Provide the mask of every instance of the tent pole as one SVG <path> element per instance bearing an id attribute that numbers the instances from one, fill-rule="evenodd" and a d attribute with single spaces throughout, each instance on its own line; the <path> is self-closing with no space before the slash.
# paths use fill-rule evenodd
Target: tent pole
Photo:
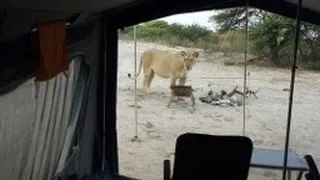
<path id="1" fill-rule="evenodd" d="M 134 108 L 135 106 L 134 110 L 136 111 L 134 111 L 135 127 L 135 135 L 133 140 L 138 140 L 138 125 L 137 108 L 137 80 L 135 77 L 134 82 L 134 104 L 135 102 Z M 133 28 L 133 32 L 134 46 L 134 73 L 136 76 L 137 72 L 136 72 L 137 70 L 137 46 L 136 31 L 136 27 L 134 24 Z"/>
<path id="2" fill-rule="evenodd" d="M 117 129 L 116 114 L 117 110 L 115 104 L 116 106 L 117 88 L 117 79 L 118 55 L 117 57 L 118 49 L 118 27 L 114 18 L 106 15 L 104 26 L 104 49 L 105 49 L 104 53 L 105 55 L 103 71 L 100 73 L 104 73 L 103 76 L 105 78 L 103 83 L 105 89 L 103 89 L 104 103 L 103 110 L 104 116 L 103 131 L 103 139 L 105 146 L 103 150 L 104 152 L 105 158 L 103 159 L 104 163 L 104 169 L 106 169 L 106 165 L 111 172 L 117 174 L 119 173 L 119 166 Z M 105 86 L 109 84 L 111 86 Z"/>
<path id="3" fill-rule="evenodd" d="M 283 180 L 286 180 L 287 163 L 288 155 L 289 142 L 290 136 L 291 120 L 292 112 L 293 96 L 295 79 L 295 75 L 296 69 L 297 55 L 299 39 L 300 31 L 300 12 L 302 4 L 302 0 L 299 0 L 298 2 L 296 18 L 296 23 L 295 42 L 294 53 L 294 57 L 292 65 L 291 74 L 290 90 L 289 101 L 288 110 L 287 121 L 286 132 L 285 145 L 284 158 L 284 162 L 283 167 L 284 165 L 283 172 Z"/>
<path id="4" fill-rule="evenodd" d="M 245 136 L 246 122 L 246 93 L 247 77 L 247 62 L 248 44 L 248 20 L 249 22 L 248 14 L 249 4 L 249 0 L 247 0 L 246 3 L 246 23 L 245 28 L 246 34 L 245 39 L 246 37 L 245 51 L 244 68 L 244 74 L 243 79 L 244 77 L 243 84 L 243 117 L 243 125 L 242 132 L 243 136 Z"/>

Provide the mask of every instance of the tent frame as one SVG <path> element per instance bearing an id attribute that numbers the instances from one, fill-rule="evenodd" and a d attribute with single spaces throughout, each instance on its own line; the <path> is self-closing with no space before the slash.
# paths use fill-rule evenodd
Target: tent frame
<path id="1" fill-rule="evenodd" d="M 105 79 L 104 83 L 105 87 L 104 91 L 105 97 L 104 96 L 105 104 L 104 111 L 105 115 L 104 122 L 103 133 L 105 137 L 105 142 L 101 142 L 107 145 L 103 150 L 105 154 L 104 163 L 108 162 L 108 166 L 111 172 L 118 174 L 119 173 L 118 166 L 118 144 L 117 139 L 116 120 L 117 86 L 117 82 L 118 52 L 118 28 L 113 18 L 114 17 L 106 17 L 104 20 L 104 43 L 104 48 L 105 52 L 104 61 L 103 72 Z M 102 171 L 104 168 L 102 166 Z"/>
<path id="2" fill-rule="evenodd" d="M 300 23 L 301 15 L 300 13 L 302 5 L 302 0 L 298 0 L 297 12 L 296 17 L 296 23 L 295 42 L 292 66 L 291 71 L 290 91 L 289 97 L 288 110 L 287 120 L 286 131 L 284 153 L 284 166 L 282 176 L 283 174 L 283 180 L 287 179 L 286 178 L 287 169 L 288 155 L 289 144 L 291 127 L 292 108 L 293 102 L 293 97 L 295 81 L 295 74 L 297 67 L 297 55 L 299 42 L 300 32 Z"/>

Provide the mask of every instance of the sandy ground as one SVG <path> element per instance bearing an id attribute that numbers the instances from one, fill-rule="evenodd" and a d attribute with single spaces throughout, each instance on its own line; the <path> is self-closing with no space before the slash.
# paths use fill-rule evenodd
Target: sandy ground
<path id="1" fill-rule="evenodd" d="M 134 73 L 133 42 L 120 40 L 119 44 L 118 91 L 117 108 L 120 169 L 120 173 L 146 180 L 157 180 L 162 179 L 163 165 L 163 159 L 173 159 L 175 141 L 178 136 L 186 132 L 193 132 L 223 135 L 241 135 L 243 122 L 242 117 L 243 107 L 219 107 L 201 103 L 198 98 L 207 93 L 209 89 L 216 91 L 223 89 L 231 91 L 236 84 L 242 89 L 243 68 L 235 66 L 225 66 L 219 56 L 201 56 L 200 61 L 190 72 L 187 83 L 196 89 L 196 109 L 195 113 L 190 113 L 190 99 L 185 99 L 186 102 L 174 103 L 171 108 L 167 108 L 169 89 L 169 81 L 156 76 L 152 83 L 152 95 L 145 95 L 142 91 L 142 75 L 138 80 L 137 102 L 139 106 L 138 111 L 138 135 L 142 142 L 130 142 L 135 135 L 134 102 L 134 82 L 128 78 L 127 73 Z M 284 144 L 289 92 L 282 90 L 290 87 L 290 70 L 250 66 L 249 87 L 254 90 L 260 88 L 257 99 L 251 96 L 248 100 L 245 132 L 254 142 L 254 146 L 275 149 L 284 149 Z M 319 107 L 320 97 L 320 74 L 318 73 L 298 70 L 296 79 L 290 144 L 290 148 L 295 150 L 302 155 L 309 153 L 315 157 L 318 165 L 320 161 L 320 123 L 319 119 L 320 115 Z M 281 171 L 250 168 L 249 179 L 281 179 Z M 151 43 L 138 42 L 138 58 L 146 48 L 154 47 L 164 49 L 177 50 L 177 48 L 171 48 Z"/>

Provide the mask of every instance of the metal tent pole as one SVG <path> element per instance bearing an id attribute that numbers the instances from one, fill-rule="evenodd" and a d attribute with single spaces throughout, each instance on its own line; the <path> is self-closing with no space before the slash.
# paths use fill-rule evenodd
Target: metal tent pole
<path id="1" fill-rule="evenodd" d="M 247 61 L 248 45 L 249 41 L 248 43 L 248 14 L 249 4 L 248 0 L 247 0 L 246 11 L 246 26 L 245 24 L 246 31 L 246 35 L 245 54 L 244 65 L 244 69 L 243 92 L 243 124 L 242 132 L 243 136 L 245 136 L 246 122 L 246 93 L 247 76 Z"/>
<path id="2" fill-rule="evenodd" d="M 291 122 L 292 110 L 293 96 L 295 80 L 296 65 L 297 59 L 297 53 L 299 40 L 300 32 L 300 12 L 302 4 L 302 0 L 299 0 L 298 2 L 296 18 L 296 25 L 295 40 L 294 55 L 293 64 L 292 62 L 290 89 L 289 101 L 287 119 L 286 134 L 285 145 L 284 158 L 284 162 L 283 167 L 284 165 L 283 172 L 283 180 L 286 180 L 287 162 L 288 157 L 288 153 L 290 134 Z"/>
<path id="3" fill-rule="evenodd" d="M 138 120 L 137 103 L 137 80 L 135 77 L 134 82 L 134 103 L 135 103 L 134 107 L 134 111 L 135 127 L 135 135 L 133 140 L 137 140 L 139 139 L 138 136 Z M 133 28 L 133 32 L 134 46 L 134 73 L 136 76 L 137 72 L 136 72 L 137 70 L 137 46 L 136 31 L 136 27 L 134 24 Z"/>

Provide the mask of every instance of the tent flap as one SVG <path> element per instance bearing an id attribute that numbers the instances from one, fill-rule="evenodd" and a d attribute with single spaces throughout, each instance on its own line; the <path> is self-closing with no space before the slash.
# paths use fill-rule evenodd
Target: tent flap
<path id="1" fill-rule="evenodd" d="M 195 1 L 173 0 L 163 0 L 159 1 L 153 0 L 112 0 L 108 1 L 100 0 L 82 0 L 78 1 L 74 0 L 45 1 L 37 0 L 4 0 L 0 2 L 0 42 L 6 39 L 23 35 L 29 33 L 35 25 L 41 22 L 56 20 L 66 20 L 75 16 L 80 17 L 76 22 L 79 23 L 85 23 L 93 16 L 104 14 L 110 15 L 116 18 L 119 27 L 123 27 L 158 18 L 179 13 L 226 8 L 246 5 L 246 0 L 199 0 Z M 250 6 L 279 14 L 288 17 L 295 18 L 297 5 L 297 0 L 249 0 Z M 303 7 L 301 13 L 301 20 L 320 25 L 320 1 L 310 0 L 303 0 Z"/>
<path id="2" fill-rule="evenodd" d="M 39 59 L 39 54 L 37 49 L 31 43 L 31 34 L 28 34 L 14 40 L 4 42 L 0 44 L 0 96 L 5 94 L 13 90 L 26 81 L 31 78 L 35 75 L 36 68 L 36 59 Z M 67 29 L 67 33 L 66 42 L 68 45 L 68 54 L 72 54 L 80 50 L 83 51 L 88 50 L 88 42 L 84 42 L 91 39 L 93 32 L 93 22 L 91 23 Z"/>
<path id="3" fill-rule="evenodd" d="M 67 77 L 61 73 L 53 79 L 38 84 L 38 89 L 36 98 L 32 97 L 33 80 L 29 80 L 22 86 L 15 91 L 5 96 L 0 97 L 1 102 L 0 106 L 2 111 L 0 122 L 2 125 L 0 131 L 0 137 L 1 141 L 0 146 L 0 167 L 7 167 L 1 170 L 0 179 L 22 180 L 27 179 L 41 180 L 50 179 L 56 172 L 58 163 L 61 166 L 65 164 L 74 134 L 75 125 L 79 116 L 81 106 L 83 97 L 83 92 L 88 76 L 81 66 L 84 61 L 78 55 L 72 59 L 70 64 L 69 73 Z"/>

